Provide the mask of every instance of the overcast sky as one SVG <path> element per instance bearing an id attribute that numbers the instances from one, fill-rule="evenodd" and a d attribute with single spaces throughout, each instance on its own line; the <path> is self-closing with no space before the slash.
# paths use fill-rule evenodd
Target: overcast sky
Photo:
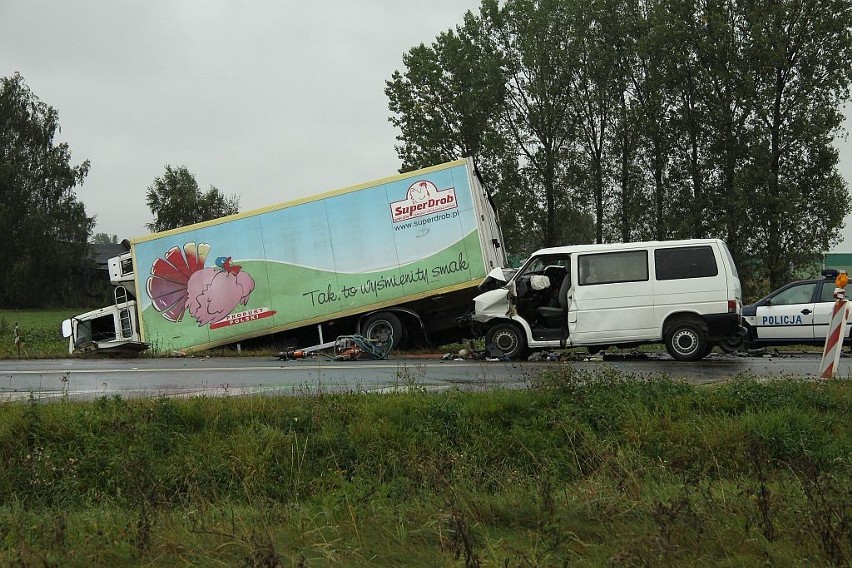
<path id="1" fill-rule="evenodd" d="M 152 216 L 145 202 L 145 191 L 168 165 L 187 167 L 205 192 L 212 184 L 227 195 L 238 194 L 242 211 L 394 175 L 400 166 L 384 88 L 393 71 L 402 68 L 402 54 L 420 43 L 432 43 L 438 34 L 461 23 L 466 10 L 477 10 L 480 0 L 318 0 L 310 3 L 287 0 L 147 0 L 143 2 L 103 0 L 0 0 L 0 77 L 20 72 L 33 94 L 59 112 L 60 140 L 69 143 L 74 165 L 88 159 L 92 168 L 76 195 L 98 222 L 94 230 L 123 238 L 144 235 Z M 852 142 L 841 146 L 841 170 L 852 185 Z M 852 219 L 847 218 L 846 241 L 835 249 L 852 253 Z"/>

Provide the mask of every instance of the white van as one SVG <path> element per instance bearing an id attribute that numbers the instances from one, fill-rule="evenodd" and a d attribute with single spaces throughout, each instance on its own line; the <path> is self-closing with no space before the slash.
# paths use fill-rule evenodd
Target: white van
<path id="1" fill-rule="evenodd" d="M 502 288 L 487 291 L 476 297 L 473 320 L 486 326 L 485 341 L 509 357 L 520 357 L 530 349 L 585 346 L 593 354 L 612 345 L 627 347 L 663 341 L 672 358 L 683 361 L 694 361 L 705 357 L 716 344 L 741 332 L 742 292 L 736 268 L 726 244 L 717 238 L 688 240 L 566 246 L 543 249 L 535 252 Z"/>

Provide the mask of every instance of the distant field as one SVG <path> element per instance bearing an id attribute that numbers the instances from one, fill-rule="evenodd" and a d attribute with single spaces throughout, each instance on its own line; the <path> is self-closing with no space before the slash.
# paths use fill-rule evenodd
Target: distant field
<path id="1" fill-rule="evenodd" d="M 22 310 L 0 310 L 0 358 L 15 358 L 19 357 L 14 341 L 14 329 L 16 321 L 19 327 L 19 332 L 24 339 L 20 357 L 33 358 L 44 358 L 61 357 L 67 355 L 67 344 L 61 335 L 61 322 L 73 315 L 83 313 L 91 308 L 66 308 L 68 309 L 26 311 Z"/>

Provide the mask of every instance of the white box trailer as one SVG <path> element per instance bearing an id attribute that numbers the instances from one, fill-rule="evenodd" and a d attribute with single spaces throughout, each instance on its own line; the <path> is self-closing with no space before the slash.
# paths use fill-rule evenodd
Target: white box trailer
<path id="1" fill-rule="evenodd" d="M 129 240 L 127 253 L 110 261 L 111 280 L 116 287 L 115 304 L 63 321 L 63 335 L 69 339 L 69 351 L 135 351 L 153 347 L 156 351 L 201 350 L 273 334 L 304 344 L 314 344 L 357 332 L 370 338 L 391 336 L 395 346 L 405 339 L 427 341 L 456 340 L 462 330 L 458 319 L 471 310 L 478 286 L 491 270 L 507 264 L 496 212 L 471 159 L 467 158 L 347 188 Z"/>

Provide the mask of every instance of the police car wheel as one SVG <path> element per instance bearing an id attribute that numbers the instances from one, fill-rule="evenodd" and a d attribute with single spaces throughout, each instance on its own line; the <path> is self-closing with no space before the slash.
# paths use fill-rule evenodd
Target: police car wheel
<path id="1" fill-rule="evenodd" d="M 509 323 L 499 323 L 490 328 L 485 339 L 486 345 L 491 344 L 498 350 L 510 358 L 515 358 L 523 355 L 526 350 L 526 342 L 522 329 L 516 325 Z"/>
<path id="2" fill-rule="evenodd" d="M 702 328 L 694 322 L 690 321 L 679 321 L 670 326 L 666 335 L 665 340 L 666 348 L 668 352 L 675 360 L 682 361 L 696 361 L 702 359 L 707 353 L 707 340 L 706 335 Z"/>

